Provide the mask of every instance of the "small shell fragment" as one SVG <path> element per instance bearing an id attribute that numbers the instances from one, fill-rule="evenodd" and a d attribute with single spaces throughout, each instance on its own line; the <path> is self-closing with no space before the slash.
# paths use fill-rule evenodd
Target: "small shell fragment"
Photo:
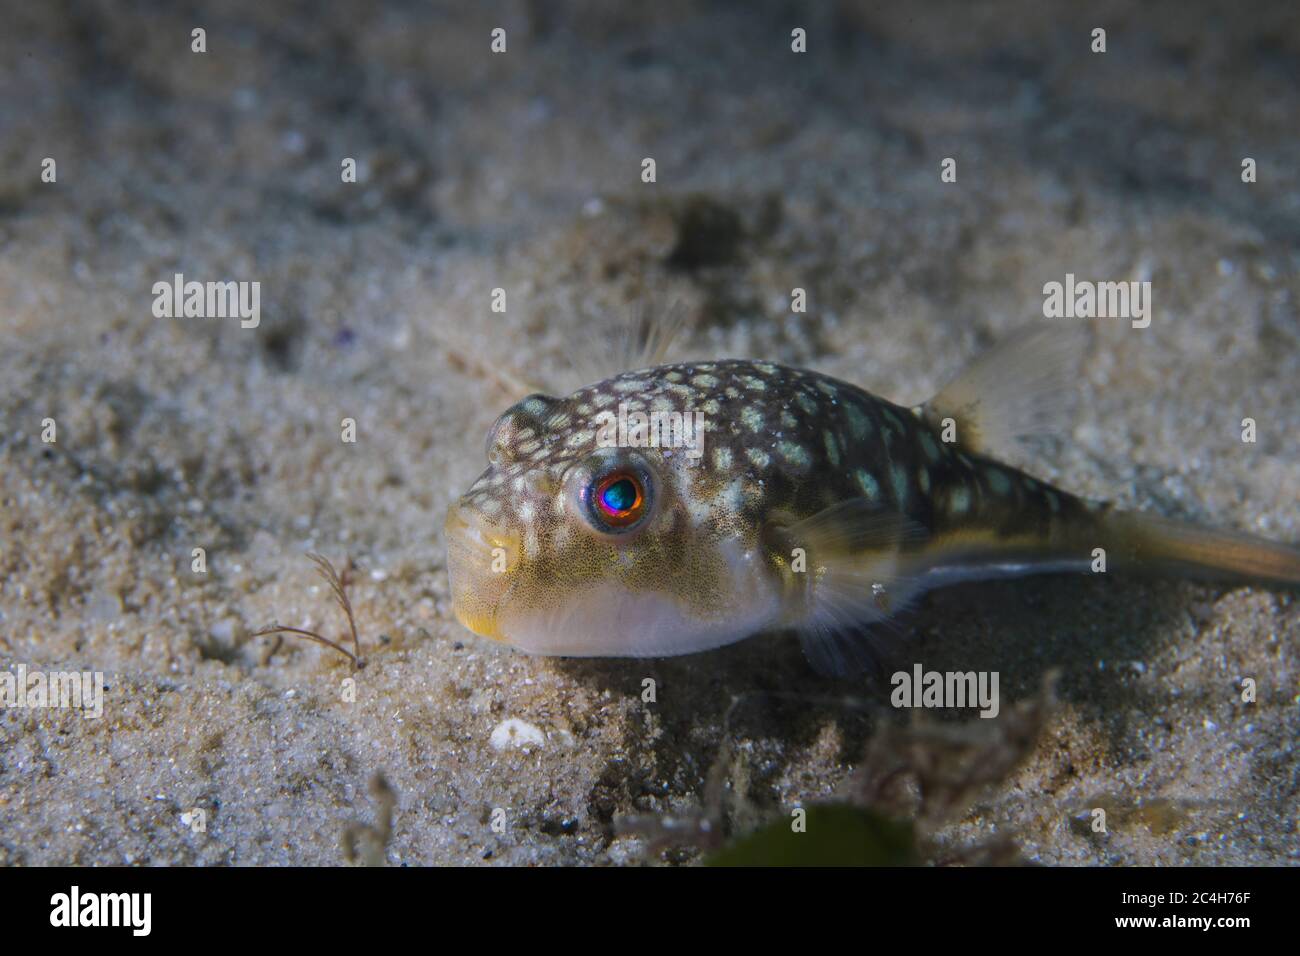
<path id="1" fill-rule="evenodd" d="M 516 718 L 508 718 L 496 726 L 490 735 L 490 743 L 494 749 L 501 750 L 510 747 L 519 748 L 544 745 L 546 738 L 544 732 L 537 726 Z"/>

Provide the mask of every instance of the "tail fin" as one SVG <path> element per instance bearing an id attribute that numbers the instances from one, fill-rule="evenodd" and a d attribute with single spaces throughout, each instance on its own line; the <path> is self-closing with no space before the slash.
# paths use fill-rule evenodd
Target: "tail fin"
<path id="1" fill-rule="evenodd" d="M 1137 570 L 1168 572 L 1217 580 L 1236 581 L 1300 588 L 1300 549 L 1242 533 L 1210 529 L 1137 512 L 1115 512 L 1107 519 L 1120 551 L 1120 562 Z"/>

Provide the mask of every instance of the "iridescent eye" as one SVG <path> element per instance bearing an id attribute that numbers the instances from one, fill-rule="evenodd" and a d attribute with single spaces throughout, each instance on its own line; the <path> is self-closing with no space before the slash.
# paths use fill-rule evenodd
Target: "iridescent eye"
<path id="1" fill-rule="evenodd" d="M 593 486 L 590 498 L 592 512 L 598 523 L 610 530 L 624 530 L 635 524 L 645 513 L 647 496 L 643 481 L 634 471 L 617 470 L 600 478 Z"/>

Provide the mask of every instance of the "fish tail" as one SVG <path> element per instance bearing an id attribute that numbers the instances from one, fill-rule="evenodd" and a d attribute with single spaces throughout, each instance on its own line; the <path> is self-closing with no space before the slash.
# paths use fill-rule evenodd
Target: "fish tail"
<path id="1" fill-rule="evenodd" d="M 1300 588 L 1300 549 L 1240 532 L 1217 530 L 1137 512 L 1111 512 L 1104 521 L 1113 545 L 1119 551 L 1119 565 L 1141 571 L 1168 573 L 1218 580 L 1248 582 Z"/>

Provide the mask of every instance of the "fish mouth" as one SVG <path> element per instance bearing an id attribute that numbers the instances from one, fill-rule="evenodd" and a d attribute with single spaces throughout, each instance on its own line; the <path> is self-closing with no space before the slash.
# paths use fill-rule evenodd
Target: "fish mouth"
<path id="1" fill-rule="evenodd" d="M 477 636 L 487 639 L 504 642 L 504 637 L 496 623 L 495 615 L 481 615 L 477 616 L 466 613 L 459 607 L 453 603 L 453 612 L 458 622 Z"/>
<path id="2" fill-rule="evenodd" d="M 518 566 L 519 538 L 488 522 L 482 514 L 457 501 L 449 507 L 444 527 L 448 551 L 447 565 L 454 617 L 477 636 L 499 641 L 506 640 L 501 628 L 499 611 L 514 582 L 515 576 L 510 572 Z"/>

